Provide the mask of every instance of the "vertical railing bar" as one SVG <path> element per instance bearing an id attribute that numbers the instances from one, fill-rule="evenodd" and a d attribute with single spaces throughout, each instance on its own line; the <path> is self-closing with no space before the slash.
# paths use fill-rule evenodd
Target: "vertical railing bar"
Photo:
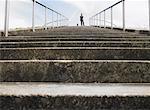
<path id="1" fill-rule="evenodd" d="M 94 18 L 95 22 L 95 27 L 96 25 L 96 15 Z"/>
<path id="2" fill-rule="evenodd" d="M 90 17 L 89 20 L 89 26 L 91 26 L 90 21 Z"/>
<path id="3" fill-rule="evenodd" d="M 94 27 L 95 25 L 95 15 L 93 18 L 94 22 Z"/>
<path id="4" fill-rule="evenodd" d="M 106 19 L 106 14 L 104 10 L 104 28 L 106 28 L 106 21 L 105 23 Z"/>
<path id="5" fill-rule="evenodd" d="M 113 29 L 113 7 L 111 7 L 111 29 Z"/>
<path id="6" fill-rule="evenodd" d="M 92 16 L 92 27 L 94 25 L 94 21 Z"/>
<path id="7" fill-rule="evenodd" d="M 33 0 L 32 15 L 32 31 L 35 32 L 35 0 Z"/>
<path id="8" fill-rule="evenodd" d="M 93 26 L 93 18 L 91 18 L 91 26 Z"/>
<path id="9" fill-rule="evenodd" d="M 58 12 L 57 14 L 57 28 L 58 26 Z"/>
<path id="10" fill-rule="evenodd" d="M 6 0 L 5 5 L 5 22 L 4 29 L 5 37 L 8 37 L 8 33 L 9 23 L 9 0 Z"/>
<path id="11" fill-rule="evenodd" d="M 93 27 L 93 16 L 91 19 L 91 24 Z"/>
<path id="12" fill-rule="evenodd" d="M 92 16 L 92 26 L 94 26 L 94 18 Z"/>
<path id="13" fill-rule="evenodd" d="M 93 26 L 93 20 L 91 16 L 91 26 Z"/>
<path id="14" fill-rule="evenodd" d="M 149 34 L 150 32 L 150 0 L 149 1 Z"/>
<path id="15" fill-rule="evenodd" d="M 94 26 L 94 17 L 92 17 L 92 26 Z"/>
<path id="16" fill-rule="evenodd" d="M 95 21 L 95 27 L 96 25 L 96 16 L 94 17 Z"/>
<path id="17" fill-rule="evenodd" d="M 92 17 L 90 17 L 90 26 L 92 26 Z"/>
<path id="18" fill-rule="evenodd" d="M 99 26 L 101 29 L 101 12 L 99 15 Z"/>
<path id="19" fill-rule="evenodd" d="M 54 21 L 53 14 L 53 10 L 52 12 L 52 28 L 54 28 Z"/>
<path id="20" fill-rule="evenodd" d="M 95 23 L 94 19 L 94 15 L 93 18 L 93 27 L 94 25 L 94 21 Z"/>
<path id="21" fill-rule="evenodd" d="M 61 14 L 60 16 L 60 28 L 61 26 Z"/>
<path id="22" fill-rule="evenodd" d="M 47 8 L 45 6 L 45 30 L 47 30 Z"/>
<path id="23" fill-rule="evenodd" d="M 95 26 L 97 26 L 97 14 L 95 17 Z"/>
<path id="24" fill-rule="evenodd" d="M 91 18 L 91 27 L 93 25 L 92 16 Z"/>
<path id="25" fill-rule="evenodd" d="M 97 14 L 97 27 L 98 25 L 98 19 L 99 19 Z"/>
<path id="26" fill-rule="evenodd" d="M 97 16 L 95 16 L 95 27 L 97 24 L 97 19 L 96 21 L 97 17 L 96 19 Z"/>
<path id="27" fill-rule="evenodd" d="M 94 27 L 94 15 L 92 18 L 92 23 Z"/>
<path id="28" fill-rule="evenodd" d="M 93 18 L 91 16 L 91 26 L 93 26 Z"/>
<path id="29" fill-rule="evenodd" d="M 125 1 L 123 0 L 123 31 L 125 31 Z"/>

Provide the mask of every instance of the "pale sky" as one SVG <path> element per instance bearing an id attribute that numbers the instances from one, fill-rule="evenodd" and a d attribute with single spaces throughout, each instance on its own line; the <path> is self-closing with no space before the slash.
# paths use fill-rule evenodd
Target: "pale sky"
<path id="1" fill-rule="evenodd" d="M 55 10 L 63 14 L 69 18 L 69 25 L 75 25 L 80 22 L 79 21 L 79 17 L 81 13 L 83 13 L 85 22 L 86 25 L 90 25 L 88 20 L 92 15 L 97 13 L 113 4 L 120 0 L 36 0 Z M 149 19 L 148 12 L 148 0 L 126 0 L 126 24 L 128 28 L 144 29 L 148 29 L 148 17 Z M 31 0 L 9 0 L 10 2 L 10 22 L 9 27 L 12 28 L 20 28 L 31 27 L 32 21 L 32 4 Z M 122 3 L 114 8 L 114 24 L 118 26 L 122 26 L 122 7 L 121 9 Z M 43 27 L 44 23 L 44 8 L 38 5 L 36 5 L 36 26 L 42 25 Z M 4 14 L 5 4 L 5 0 L 0 0 L 0 30 L 3 30 L 4 24 Z M 107 11 L 106 17 L 107 21 L 110 21 L 110 11 L 111 10 Z M 51 12 L 48 12 L 48 21 L 51 21 Z"/>

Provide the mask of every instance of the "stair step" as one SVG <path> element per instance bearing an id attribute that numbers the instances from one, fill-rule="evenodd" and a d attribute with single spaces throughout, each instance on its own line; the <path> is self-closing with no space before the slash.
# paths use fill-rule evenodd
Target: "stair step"
<path id="1" fill-rule="evenodd" d="M 43 96 L 37 95 L 39 96 L 0 96 L 1 100 L 1 104 L 0 106 L 2 110 L 10 110 L 10 108 L 13 110 L 149 110 L 150 108 L 150 98 L 149 96 L 145 97 L 144 96 L 138 97 L 140 96 L 120 97 L 119 96 L 113 97 L 106 97 L 108 96 L 100 97 L 91 97 L 73 96 L 59 96 L 55 97 L 47 96 Z"/>
<path id="2" fill-rule="evenodd" d="M 21 47 L 19 48 L 28 47 L 148 47 L 146 48 L 150 47 L 150 42 L 135 42 L 131 41 L 133 42 L 129 41 L 127 42 L 117 41 L 119 42 L 115 41 L 117 42 L 109 41 L 108 42 L 102 41 L 38 41 L 40 42 L 36 41 L 34 42 L 0 42 L 1 48 L 17 48 Z"/>
<path id="3" fill-rule="evenodd" d="M 22 83 L 1 83 L 0 86 L 0 93 L 1 95 L 14 96 L 33 96 L 31 95 L 38 96 L 36 95 L 45 96 L 50 96 L 54 97 L 59 96 L 80 96 L 91 97 L 98 96 L 96 97 L 107 96 L 109 97 L 114 96 L 150 96 L 150 83 L 144 84 L 138 84 L 134 83 L 130 84 L 119 84 L 115 83 L 111 84 L 112 83 L 107 84 L 93 83 L 89 84 L 83 83 L 66 83 L 68 84 L 60 83 L 37 83 L 39 82 L 33 83 L 24 83 L 20 82 Z"/>
<path id="4" fill-rule="evenodd" d="M 119 83 L 135 83 L 133 82 L 140 83 L 150 83 L 150 61 L 139 60 L 0 60 L 1 71 L 0 72 L 1 78 L 0 76 L 0 81 L 6 81 L 4 82 L 11 81 L 15 81 L 20 82 L 25 81 L 30 82 L 34 81 L 57 82 L 80 82 L 84 83 L 99 82 L 103 82 L 112 83 L 116 82 Z"/>
<path id="5" fill-rule="evenodd" d="M 91 34 L 79 35 L 81 34 L 77 35 L 76 34 L 72 35 L 65 35 L 61 34 L 55 35 L 56 34 L 52 35 L 48 35 L 48 34 L 43 35 L 37 34 L 39 35 L 29 36 L 10 36 L 6 38 L 150 38 L 149 36 L 137 35 L 127 35 L 129 34 L 123 35 L 119 35 L 111 33 L 112 34 L 106 35 L 108 34 L 98 34 L 100 35 Z M 1 37 L 4 38 L 6 37 Z"/>
<path id="6" fill-rule="evenodd" d="M 25 60 L 39 59 L 42 60 L 55 60 L 53 59 L 62 60 L 122 60 L 149 60 L 150 58 L 150 48 L 146 48 L 126 47 L 125 48 L 121 47 L 38 47 L 34 48 L 34 47 L 32 48 L 0 48 L 0 51 L 1 55 L 0 59 L 7 60 L 7 59 L 18 60 L 16 59 Z"/>
<path id="7" fill-rule="evenodd" d="M 150 85 L 148 84 L 64 84 L 44 83 L 1 83 L 0 86 L 0 97 L 1 101 L 0 108 L 3 110 L 10 110 L 8 109 L 21 110 L 55 110 L 87 110 L 85 109 L 94 110 L 119 110 L 117 109 L 126 110 L 130 110 L 128 109 L 137 110 L 149 110 L 150 108 Z"/>
<path id="8" fill-rule="evenodd" d="M 150 41 L 150 38 L 2 38 L 1 40 L 0 38 L 0 42 L 22 42 L 25 41 L 23 42 L 32 41 Z"/>

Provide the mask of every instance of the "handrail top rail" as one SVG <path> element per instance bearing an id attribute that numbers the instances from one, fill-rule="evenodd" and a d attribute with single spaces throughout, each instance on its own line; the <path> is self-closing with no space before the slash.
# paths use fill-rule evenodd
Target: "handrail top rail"
<path id="1" fill-rule="evenodd" d="M 105 9 L 98 13 L 91 17 L 93 17 L 97 16 L 97 15 L 102 13 L 103 12 L 107 11 L 108 9 L 112 8 L 117 5 L 126 0 L 120 0 L 120 1 L 116 3 Z"/>
<path id="2" fill-rule="evenodd" d="M 67 17 L 56 11 L 46 6 L 39 2 L 35 0 L 31 0 L 34 2 L 50 10 L 54 12 L 59 15 L 63 16 L 64 18 L 69 19 Z"/>

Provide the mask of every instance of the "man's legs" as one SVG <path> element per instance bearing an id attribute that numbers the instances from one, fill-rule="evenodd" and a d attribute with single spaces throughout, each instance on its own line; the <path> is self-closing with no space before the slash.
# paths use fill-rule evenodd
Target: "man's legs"
<path id="1" fill-rule="evenodd" d="M 81 27 L 83 23 L 83 22 L 81 19 Z"/>

